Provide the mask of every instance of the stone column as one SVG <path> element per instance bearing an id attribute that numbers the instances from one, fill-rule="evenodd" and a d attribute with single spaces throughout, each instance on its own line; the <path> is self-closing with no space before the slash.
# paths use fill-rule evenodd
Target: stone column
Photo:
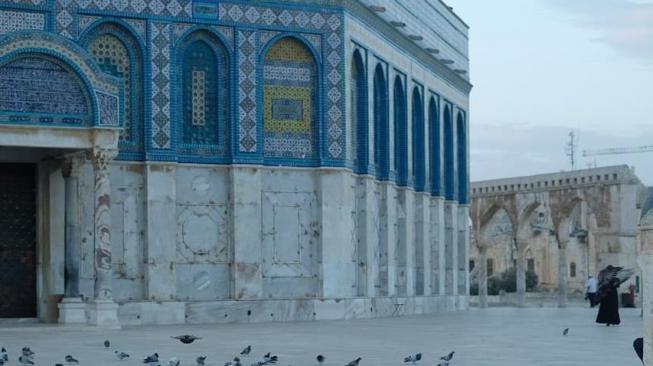
<path id="1" fill-rule="evenodd" d="M 653 365 L 653 249 L 649 249 L 640 253 L 637 259 L 642 275 L 641 282 L 642 286 L 641 290 L 643 298 L 642 301 L 643 325 L 644 353 L 644 365 Z"/>
<path id="2" fill-rule="evenodd" d="M 478 248 L 479 257 L 478 258 L 478 266 L 479 270 L 478 277 L 478 287 L 479 303 L 479 307 L 484 308 L 488 308 L 487 289 L 487 246 L 483 245 L 479 245 Z"/>
<path id="3" fill-rule="evenodd" d="M 526 275 L 525 254 L 528 243 L 527 241 L 518 240 L 516 244 L 517 248 L 516 269 L 516 279 L 517 301 L 517 306 L 524 307 L 526 303 L 525 301 L 526 293 Z"/>
<path id="4" fill-rule="evenodd" d="M 81 156 L 77 155 L 71 155 L 66 157 L 62 164 L 62 174 L 64 179 L 65 189 L 65 261 L 64 284 L 64 298 L 58 306 L 59 310 L 59 323 L 64 324 L 83 324 L 86 322 L 85 310 L 85 305 L 81 299 L 79 287 L 79 265 L 81 260 L 80 251 L 81 246 L 80 235 L 79 196 L 78 188 L 79 176 L 79 169 L 83 161 Z"/>
<path id="5" fill-rule="evenodd" d="M 563 308 L 567 306 L 567 259 L 566 252 L 568 241 L 563 239 L 558 239 L 559 256 L 558 259 L 558 307 Z"/>
<path id="6" fill-rule="evenodd" d="M 95 207 L 94 218 L 95 228 L 94 233 L 95 253 L 94 257 L 95 277 L 95 298 L 89 310 L 89 323 L 93 325 L 102 326 L 119 327 L 117 314 L 118 306 L 112 301 L 112 257 L 111 234 L 111 193 L 110 164 L 117 154 L 117 150 L 109 149 L 93 149 L 91 157 L 93 166 L 95 185 Z"/>

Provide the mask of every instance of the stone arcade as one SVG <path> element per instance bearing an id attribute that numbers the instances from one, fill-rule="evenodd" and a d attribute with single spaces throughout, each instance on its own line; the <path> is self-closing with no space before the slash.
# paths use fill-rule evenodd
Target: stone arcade
<path id="1" fill-rule="evenodd" d="M 431 0 L 417 4 L 375 0 L 298 0 L 276 1 L 206 0 L 13 0 L 0 2 L 0 181 L 2 185 L 0 231 L 0 290 L 7 300 L 0 304 L 0 318 L 57 319 L 53 299 L 64 296 L 58 307 L 58 322 L 118 326 L 122 324 L 154 324 L 359 318 L 465 309 L 468 301 L 468 98 L 471 87 L 468 78 L 467 26 L 441 1 Z"/>
<path id="2" fill-rule="evenodd" d="M 471 250 L 471 259 L 478 267 L 479 295 L 479 306 L 487 306 L 487 277 L 491 266 L 494 272 L 501 272 L 516 264 L 517 305 L 525 306 L 526 270 L 534 271 L 538 276 L 540 289 L 555 289 L 558 293 L 558 304 L 562 307 L 566 305 L 568 292 L 573 291 L 584 295 L 587 275 L 595 275 L 608 264 L 630 268 L 637 268 L 639 220 L 642 203 L 647 194 L 646 189 L 628 166 L 608 167 L 494 180 L 473 183 L 471 211 L 475 237 Z"/>

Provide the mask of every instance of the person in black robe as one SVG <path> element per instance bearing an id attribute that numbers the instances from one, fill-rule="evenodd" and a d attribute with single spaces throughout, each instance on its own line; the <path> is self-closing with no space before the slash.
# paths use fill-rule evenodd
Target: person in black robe
<path id="1" fill-rule="evenodd" d="M 599 298 L 600 304 L 596 322 L 600 324 L 606 324 L 606 326 L 621 324 L 618 310 L 618 305 L 619 307 L 617 289 L 620 283 L 619 279 L 613 279 L 599 287 Z"/>
<path id="2" fill-rule="evenodd" d="M 638 357 L 642 362 L 643 364 L 643 338 L 639 337 L 641 338 L 636 338 L 633 343 L 633 347 Z"/>

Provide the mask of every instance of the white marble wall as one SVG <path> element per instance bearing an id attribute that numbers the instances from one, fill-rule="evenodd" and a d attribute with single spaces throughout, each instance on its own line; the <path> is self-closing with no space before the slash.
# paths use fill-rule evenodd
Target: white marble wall
<path id="1" fill-rule="evenodd" d="M 457 289 L 453 284 L 466 284 L 463 262 L 451 256 L 452 252 L 465 254 L 468 243 L 449 242 L 455 238 L 452 233 L 467 226 L 456 224 L 466 212 L 454 204 L 368 177 L 356 176 L 344 169 L 297 169 L 250 166 L 232 167 L 195 165 L 114 163 L 112 167 L 113 277 L 114 297 L 121 306 L 120 317 L 125 324 L 167 324 L 185 322 L 260 320 L 299 320 L 385 316 L 392 315 L 394 304 L 403 303 L 403 314 L 464 309 L 467 303 L 464 285 Z M 81 169 L 80 180 L 82 249 L 80 270 L 82 295 L 91 298 L 94 290 L 93 235 L 88 202 L 92 193 L 92 169 L 85 164 Z M 41 297 L 63 290 L 63 249 L 59 231 L 50 229 L 49 259 L 40 271 L 46 274 Z M 55 170 L 48 179 L 49 210 L 64 205 L 55 198 L 63 188 Z M 243 314 L 245 306 L 256 316 Z M 453 282 L 445 285 L 445 272 Z"/>

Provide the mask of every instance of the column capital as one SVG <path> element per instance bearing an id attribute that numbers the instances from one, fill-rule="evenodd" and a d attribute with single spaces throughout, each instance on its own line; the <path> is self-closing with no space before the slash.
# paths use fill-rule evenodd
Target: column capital
<path id="1" fill-rule="evenodd" d="M 77 177 L 79 176 L 79 170 L 85 159 L 84 154 L 78 153 L 68 154 L 63 156 L 61 166 L 62 171 L 62 175 L 64 178 Z"/>
<path id="2" fill-rule="evenodd" d="M 118 152 L 116 149 L 104 148 L 95 148 L 89 152 L 89 157 L 92 163 L 95 170 L 108 170 L 109 165 L 118 154 Z"/>

